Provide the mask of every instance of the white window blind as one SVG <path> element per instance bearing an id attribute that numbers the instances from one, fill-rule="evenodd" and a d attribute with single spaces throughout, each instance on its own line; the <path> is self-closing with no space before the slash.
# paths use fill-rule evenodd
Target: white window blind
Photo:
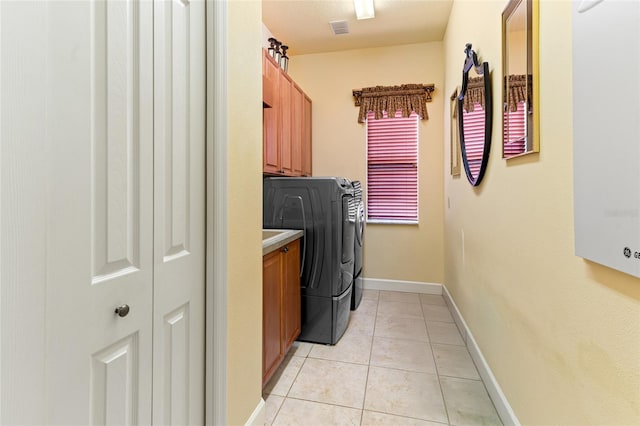
<path id="1" fill-rule="evenodd" d="M 402 118 L 399 111 L 394 118 L 388 118 L 386 112 L 382 119 L 376 120 L 373 113 L 367 114 L 367 220 L 371 222 L 407 222 L 414 223 L 418 221 L 418 115 L 413 112 L 409 118 Z"/>
<path id="2" fill-rule="evenodd" d="M 485 123 L 485 112 L 483 108 L 479 103 L 474 103 L 474 111 L 468 112 L 464 110 L 464 143 L 467 161 L 471 173 L 474 177 L 478 176 L 481 165 L 484 149 Z"/>
<path id="3" fill-rule="evenodd" d="M 526 127 L 526 106 L 523 100 L 517 104 L 517 111 L 508 111 L 504 115 L 503 132 L 504 130 L 504 140 L 509 141 L 504 144 L 504 149 L 503 153 L 504 157 L 509 157 L 520 154 L 525 153 L 525 142 L 527 130 Z"/>

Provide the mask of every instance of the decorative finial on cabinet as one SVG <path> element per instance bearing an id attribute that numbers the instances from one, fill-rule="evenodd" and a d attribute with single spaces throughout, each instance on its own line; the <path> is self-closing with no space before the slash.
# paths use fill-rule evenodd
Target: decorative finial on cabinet
<path id="1" fill-rule="evenodd" d="M 282 51 L 282 56 L 280 61 L 280 65 L 281 67 L 284 71 L 286 74 L 288 71 L 288 64 L 289 58 L 286 53 L 289 47 L 285 45 L 281 45 Z"/>
<path id="2" fill-rule="evenodd" d="M 267 40 L 270 44 L 270 45 L 268 49 L 268 52 L 270 56 L 275 57 L 275 44 L 277 41 L 275 38 L 271 37 Z"/>

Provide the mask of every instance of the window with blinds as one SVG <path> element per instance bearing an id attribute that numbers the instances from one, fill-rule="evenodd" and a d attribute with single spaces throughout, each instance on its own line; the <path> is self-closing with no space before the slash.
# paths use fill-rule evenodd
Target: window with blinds
<path id="1" fill-rule="evenodd" d="M 480 170 L 484 151 L 485 125 L 485 112 L 483 108 L 479 103 L 474 103 L 474 111 L 468 112 L 464 110 L 464 141 L 467 163 L 472 176 L 477 177 Z"/>
<path id="2" fill-rule="evenodd" d="M 409 118 L 403 118 L 398 110 L 395 118 L 388 118 L 386 111 L 383 118 L 376 120 L 373 113 L 367 114 L 367 222 L 404 223 L 418 223 L 418 115 L 413 112 Z"/>
<path id="3" fill-rule="evenodd" d="M 503 121 L 504 141 L 506 141 L 503 146 L 503 157 L 509 157 L 524 153 L 526 149 L 527 118 L 525 113 L 526 109 L 526 104 L 522 101 L 517 104 L 517 111 L 507 111 L 503 116 Z"/>

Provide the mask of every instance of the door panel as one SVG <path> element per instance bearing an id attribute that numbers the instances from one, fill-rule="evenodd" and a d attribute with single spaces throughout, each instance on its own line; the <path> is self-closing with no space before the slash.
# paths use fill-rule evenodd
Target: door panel
<path id="1" fill-rule="evenodd" d="M 157 129 L 156 142 L 160 146 L 162 176 L 158 176 L 162 181 L 164 203 L 161 207 L 165 225 L 162 234 L 164 262 L 188 254 L 190 219 L 189 212 L 190 190 L 189 169 L 190 135 L 189 114 L 190 100 L 189 25 L 190 3 L 175 0 L 170 2 L 161 1 L 156 3 L 157 16 L 156 21 L 156 34 L 161 35 L 156 40 L 156 51 L 160 58 L 156 62 L 156 122 L 160 124 Z"/>
<path id="2" fill-rule="evenodd" d="M 154 2 L 154 137 L 155 143 L 154 158 L 154 379 L 153 424 L 202 424 L 204 420 L 204 221 L 204 200 L 205 58 L 205 25 L 204 2 L 175 0 Z"/>
<path id="3" fill-rule="evenodd" d="M 139 5 L 136 1 L 123 2 L 95 2 L 93 10 L 93 44 L 91 89 L 93 95 L 91 116 L 93 144 L 93 223 L 94 283 L 140 270 L 140 179 L 138 166 L 140 159 L 140 133 L 139 97 L 140 83 L 139 79 L 140 65 L 135 55 L 139 45 L 140 29 L 135 17 L 139 15 Z"/>
<path id="4" fill-rule="evenodd" d="M 47 196 L 45 201 L 47 213 L 47 366 L 48 424 L 134 424 L 151 422 L 152 296 L 153 262 L 152 193 L 153 114 L 152 91 L 152 10 L 150 2 L 55 2 L 48 4 L 48 48 L 46 101 L 47 105 Z M 123 318 L 115 314 L 115 307 L 128 304 L 131 312 Z"/>
<path id="5" fill-rule="evenodd" d="M 164 393 L 163 410 L 163 418 L 170 424 L 184 425 L 189 424 L 189 376 L 189 336 L 190 332 L 189 315 L 189 305 L 182 305 L 174 311 L 166 315 L 163 320 L 164 346 L 163 350 L 164 358 L 162 377 L 167 378 L 167 388 Z"/>
<path id="6" fill-rule="evenodd" d="M 138 336 L 137 333 L 127 337 L 96 354 L 92 357 L 91 384 L 92 425 L 131 425 L 137 423 L 137 412 L 136 390 L 140 385 L 139 379 Z"/>

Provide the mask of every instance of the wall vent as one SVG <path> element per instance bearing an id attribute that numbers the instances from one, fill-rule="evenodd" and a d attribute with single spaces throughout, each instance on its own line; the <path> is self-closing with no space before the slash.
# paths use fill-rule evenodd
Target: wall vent
<path id="1" fill-rule="evenodd" d="M 346 21 L 331 21 L 330 24 L 333 34 L 336 35 L 349 34 L 348 22 Z"/>

